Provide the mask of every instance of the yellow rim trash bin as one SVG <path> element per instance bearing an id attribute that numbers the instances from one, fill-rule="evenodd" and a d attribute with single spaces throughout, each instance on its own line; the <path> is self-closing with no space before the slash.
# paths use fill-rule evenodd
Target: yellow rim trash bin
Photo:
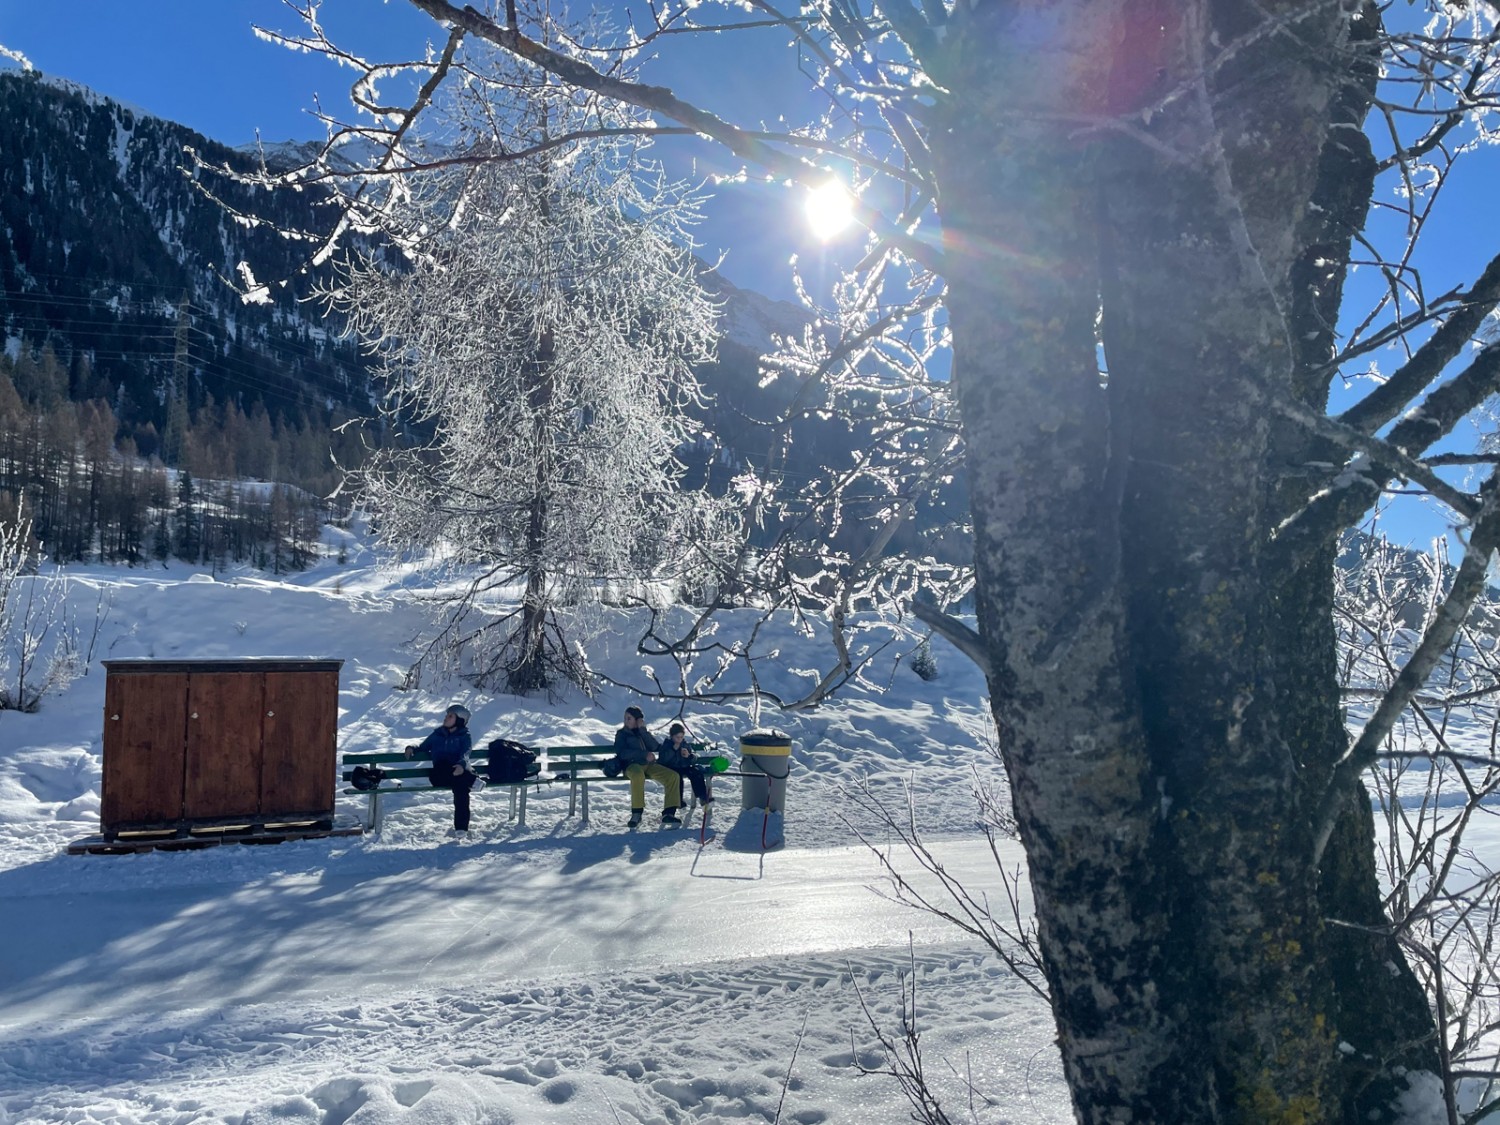
<path id="1" fill-rule="evenodd" d="M 758 728 L 742 734 L 740 741 L 742 784 L 742 809 L 762 808 L 778 813 L 784 812 L 787 779 L 791 765 L 792 738 L 784 732 L 768 728 Z"/>

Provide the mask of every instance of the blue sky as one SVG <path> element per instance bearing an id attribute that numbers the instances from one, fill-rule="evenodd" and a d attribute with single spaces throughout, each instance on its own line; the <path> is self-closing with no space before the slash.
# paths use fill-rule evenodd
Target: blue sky
<path id="1" fill-rule="evenodd" d="M 42 71 L 74 80 L 228 144 L 249 143 L 259 133 L 267 142 L 320 136 L 320 125 L 307 113 L 317 97 L 335 113 L 345 109 L 351 73 L 315 56 L 294 53 L 257 39 L 250 30 L 253 23 L 294 31 L 299 21 L 280 0 L 78 0 L 65 6 L 31 0 L 0 0 L 0 43 L 24 53 Z M 811 270 L 825 253 L 804 228 L 799 198 L 784 188 L 754 182 L 720 188 L 701 231 L 707 257 L 726 251 L 723 272 L 732 281 L 782 298 L 790 295 L 785 261 L 795 251 Z M 742 121 L 747 102 L 763 114 L 794 113 L 807 102 L 807 82 L 774 51 L 746 66 L 742 38 L 694 43 L 695 66 L 663 66 L 647 75 L 711 110 Z M 1426 239 L 1421 263 L 1430 295 L 1473 280 L 1495 250 L 1493 200 L 1500 197 L 1500 152 L 1490 148 L 1454 177 Z M 323 22 L 340 45 L 371 57 L 412 57 L 435 32 L 432 21 L 402 0 L 324 0 Z M 704 144 L 675 157 L 684 175 L 734 172 L 738 165 L 718 148 Z M 1440 520 L 1420 516 L 1417 505 L 1407 504 L 1386 530 L 1402 541 L 1422 540 L 1443 530 Z M 1352 292 L 1369 293 L 1380 281 L 1368 268 L 1354 279 Z M 1401 357 L 1390 351 L 1375 357 L 1383 373 L 1394 370 Z"/>
<path id="2" fill-rule="evenodd" d="M 332 105 L 342 104 L 347 86 L 338 69 L 321 59 L 278 48 L 252 36 L 251 23 L 293 29 L 292 13 L 277 0 L 86 0 L 66 6 L 67 18 L 60 18 L 60 6 L 29 0 L 0 0 L 0 42 L 21 51 L 42 71 L 84 83 L 104 93 L 233 145 L 250 142 L 258 128 L 267 141 L 314 136 L 318 126 L 306 113 L 316 92 Z M 348 23 L 359 48 L 374 51 L 380 43 L 423 42 L 433 22 L 406 4 L 364 0 L 335 0 L 327 5 L 330 22 Z M 339 14 L 359 7 L 377 9 L 378 20 L 338 20 Z"/>

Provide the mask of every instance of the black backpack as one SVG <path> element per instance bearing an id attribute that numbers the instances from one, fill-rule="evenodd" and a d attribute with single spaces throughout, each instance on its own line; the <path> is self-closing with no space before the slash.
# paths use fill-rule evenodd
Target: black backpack
<path id="1" fill-rule="evenodd" d="M 489 782 L 510 783 L 523 782 L 539 774 L 540 770 L 536 751 L 520 743 L 506 739 L 495 739 L 488 743 L 488 760 L 487 773 Z"/>
<path id="2" fill-rule="evenodd" d="M 376 789 L 385 777 L 385 772 L 377 767 L 368 767 L 361 765 L 357 765 L 353 768 L 350 780 L 353 788 L 363 791 L 370 791 Z"/>

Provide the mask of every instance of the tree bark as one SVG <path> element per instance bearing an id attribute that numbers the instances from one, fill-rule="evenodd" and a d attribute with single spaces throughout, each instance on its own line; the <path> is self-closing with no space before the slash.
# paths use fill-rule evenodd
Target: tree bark
<path id="1" fill-rule="evenodd" d="M 526 587 L 520 610 L 520 621 L 506 644 L 514 655 L 507 673 L 507 690 L 522 695 L 547 688 L 550 683 L 550 672 L 546 660 L 545 645 L 548 599 L 547 586 L 548 574 L 545 556 L 547 498 L 539 491 L 529 502 L 525 554 L 527 560 Z"/>
<path id="2" fill-rule="evenodd" d="M 992 702 L 1030 867 L 1065 1070 L 1082 1120 L 1213 1120 L 1212 1074 L 1175 987 L 1162 987 L 1185 967 L 1171 929 L 1171 884 L 1159 794 L 1131 669 L 1118 534 L 1123 463 L 1097 367 L 1094 326 L 1099 292 L 1096 173 L 1091 151 L 1027 108 L 1062 73 L 1083 80 L 1067 50 L 1105 52 L 1109 22 L 1079 5 L 1059 5 L 1042 32 L 1062 25 L 1101 28 L 1100 41 L 1055 47 L 994 8 L 981 8 L 950 42 L 946 81 L 962 83 L 967 95 L 933 131 L 948 273 L 954 369 L 965 430 L 975 529 L 979 628 L 989 653 Z"/>
<path id="3" fill-rule="evenodd" d="M 1392 985 L 1351 979 L 1337 957 L 1400 959 L 1393 942 L 1328 921 L 1379 918 L 1370 824 L 1351 800 L 1331 871 L 1316 867 L 1310 833 L 1329 767 L 1345 750 L 1331 640 L 1332 535 L 1294 581 L 1272 543 L 1296 487 L 1281 470 L 1313 443 L 1274 425 L 1268 403 L 1317 397 L 1292 320 L 1319 312 L 1292 299 L 1308 286 L 1309 246 L 1331 232 L 1303 221 L 1328 172 L 1323 158 L 1332 122 L 1356 112 L 1341 81 L 1352 21 L 1338 9 L 1228 4 L 1087 5 L 982 6 L 951 26 L 940 73 L 945 87 L 964 91 L 933 131 L 958 386 L 975 516 L 979 620 L 994 709 L 1030 866 L 1066 1072 L 1083 1121 L 1335 1121 L 1382 1112 L 1369 1081 L 1402 1043 L 1405 1066 L 1431 1061 L 1432 1051 L 1410 1045 L 1431 1022 L 1408 974 Z M 1139 131 L 1059 127 L 1058 118 L 1146 109 Z M 1360 1067 L 1346 1065 L 1338 1043 L 1360 1035 Z M 1106 379 L 1097 370 L 1095 315 L 1101 312 Z M 1283 34 L 1255 35 L 1264 19 L 1285 20 Z"/>

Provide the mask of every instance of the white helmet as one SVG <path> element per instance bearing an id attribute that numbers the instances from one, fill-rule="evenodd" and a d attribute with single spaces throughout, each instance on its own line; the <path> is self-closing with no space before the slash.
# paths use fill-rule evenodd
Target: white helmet
<path id="1" fill-rule="evenodd" d="M 470 711 L 465 707 L 459 704 L 453 704 L 447 708 L 446 713 L 454 716 L 462 724 L 467 725 L 471 715 Z"/>

